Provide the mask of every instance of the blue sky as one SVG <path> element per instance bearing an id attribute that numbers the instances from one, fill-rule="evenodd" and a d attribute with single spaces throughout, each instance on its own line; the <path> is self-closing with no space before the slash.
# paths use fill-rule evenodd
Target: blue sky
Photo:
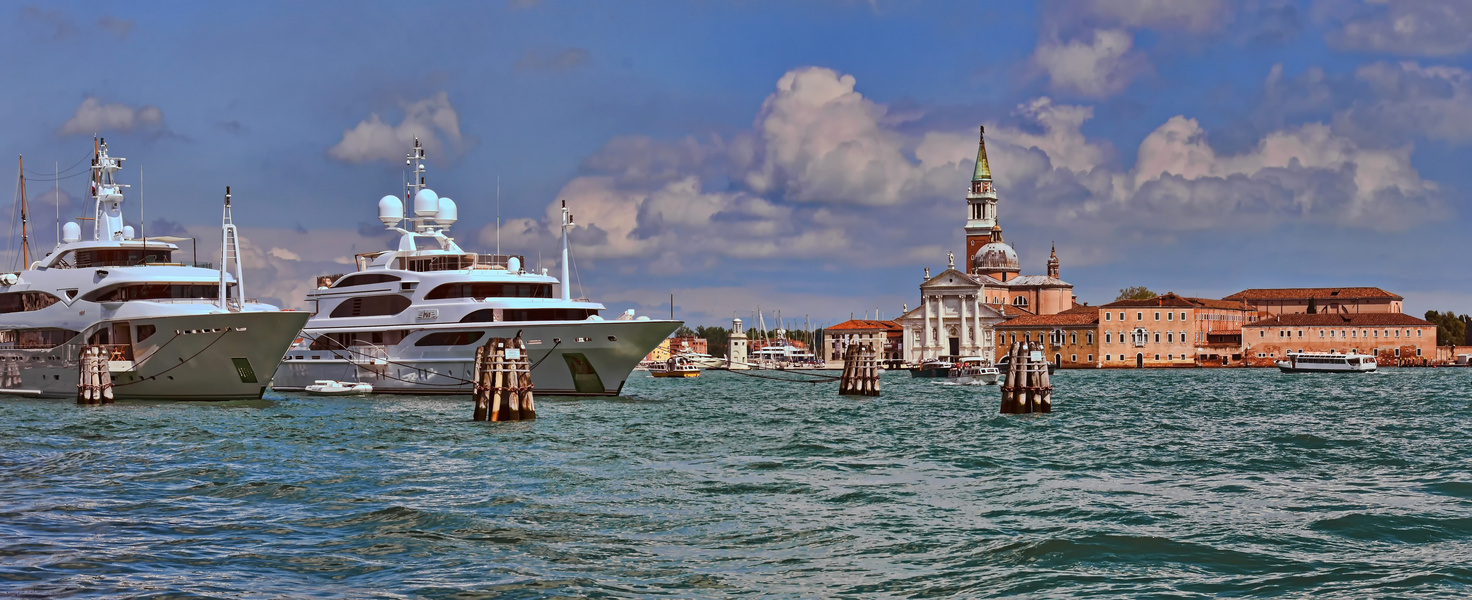
<path id="1" fill-rule="evenodd" d="M 610 306 L 662 314 L 673 290 L 681 318 L 712 325 L 761 307 L 827 324 L 875 309 L 890 317 L 914 303 L 923 267 L 943 268 L 947 252 L 964 249 L 961 227 L 977 125 L 986 125 L 1006 236 L 1020 251 L 1025 272 L 1041 273 L 1052 242 L 1080 301 L 1103 304 L 1128 285 L 1217 297 L 1248 287 L 1374 285 L 1405 295 L 1408 311 L 1472 309 L 1472 286 L 1463 275 L 1472 134 L 1472 4 L 1464 2 L 1082 0 L 1056 3 L 876 2 L 143 3 L 1 3 L 0 148 L 40 173 L 87 156 L 93 132 L 130 160 L 123 179 L 146 184 L 129 197 L 126 214 L 146 217 L 146 232 L 202 235 L 201 256 L 214 255 L 222 188 L 232 186 L 247 246 L 247 292 L 295 307 L 315 275 L 340 272 L 351 253 L 380 249 L 386 241 L 373 216 L 377 197 L 400 192 L 406 141 L 419 133 L 432 148 L 428 182 L 462 207 L 453 235 L 473 251 L 494 251 L 496 180 L 501 178 L 502 247 L 556 270 L 553 207 L 565 197 L 575 210 L 575 289 Z M 33 211 L 54 215 L 52 184 L 33 172 Z M 85 177 L 61 181 L 65 215 L 78 215 Z M 55 228 L 40 218 L 36 238 L 52 244 Z"/>

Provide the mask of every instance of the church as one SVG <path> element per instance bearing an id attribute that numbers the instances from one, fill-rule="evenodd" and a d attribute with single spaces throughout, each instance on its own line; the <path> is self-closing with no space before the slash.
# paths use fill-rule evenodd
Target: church
<path id="1" fill-rule="evenodd" d="M 895 320 L 903 329 L 905 361 L 915 363 L 941 356 L 975 356 L 990 357 L 995 355 L 994 326 L 1003 321 L 1023 315 L 1053 315 L 1074 307 L 1073 286 L 1059 279 L 1059 261 L 1055 249 L 1047 262 L 1047 275 L 1022 275 L 1018 254 L 1004 239 L 998 216 L 998 196 L 986 153 L 984 130 L 981 126 L 978 153 L 970 187 L 967 195 L 966 250 L 962 264 L 958 269 L 953 252 L 948 258 L 948 268 L 932 277 L 927 266 L 920 288 L 921 303 Z"/>

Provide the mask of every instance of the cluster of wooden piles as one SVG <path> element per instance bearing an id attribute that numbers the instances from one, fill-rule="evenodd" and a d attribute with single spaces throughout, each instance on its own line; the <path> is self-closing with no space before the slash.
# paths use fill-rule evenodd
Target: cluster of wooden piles
<path id="1" fill-rule="evenodd" d="M 530 365 L 524 342 L 519 331 L 515 338 L 493 338 L 475 351 L 475 405 L 473 421 L 507 421 L 534 420 L 536 416 Z"/>
<path id="2" fill-rule="evenodd" d="M 877 361 L 875 351 L 859 344 L 852 344 L 845 350 L 843 371 L 840 380 L 839 395 L 855 395 L 880 396 L 880 381 Z"/>
<path id="3" fill-rule="evenodd" d="M 114 393 L 107 349 L 102 346 L 84 346 L 81 352 L 79 363 L 79 380 L 77 390 L 77 403 L 83 406 L 114 403 Z"/>
<path id="4" fill-rule="evenodd" d="M 1002 388 L 1001 413 L 1008 414 L 1041 413 L 1051 412 L 1052 388 L 1048 371 L 1048 364 L 1043 358 L 1041 349 L 1033 349 L 1031 344 L 1026 342 L 1014 342 L 1009 351 L 1009 363 Z"/>

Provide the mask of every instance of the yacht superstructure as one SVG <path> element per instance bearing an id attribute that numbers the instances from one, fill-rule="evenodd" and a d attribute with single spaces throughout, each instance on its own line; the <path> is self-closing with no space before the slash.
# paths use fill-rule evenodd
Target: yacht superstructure
<path id="1" fill-rule="evenodd" d="M 419 394 L 465 394 L 473 392 L 474 349 L 492 338 L 522 336 L 527 345 L 536 395 L 617 395 L 633 368 L 682 322 L 634 317 L 631 311 L 611 321 L 600 316 L 603 304 L 570 297 L 567 236 L 573 217 L 563 203 L 561 279 L 526 269 L 524 257 L 478 254 L 465 251 L 446 232 L 458 219 L 458 207 L 452 199 L 439 196 L 423 183 L 424 150 L 417 140 L 407 159 L 413 175 L 403 198 L 385 195 L 378 203 L 380 222 L 400 236 L 394 249 L 356 255 L 354 272 L 324 277 L 306 297 L 314 312 L 298 344 L 294 345 L 277 371 L 273 385 L 280 390 L 297 390 L 323 379 L 362 381 L 372 385 L 376 393 Z"/>
<path id="2" fill-rule="evenodd" d="M 123 186 L 114 179 L 125 159 L 109 155 L 105 140 L 97 142 L 92 165 L 92 240 L 83 240 L 79 223 L 66 223 L 57 247 L 19 272 L 0 274 L 0 394 L 52 397 L 76 396 L 80 351 L 84 346 L 101 345 L 107 349 L 115 398 L 207 399 L 211 400 L 260 398 L 272 372 L 308 316 L 244 298 L 227 187 L 222 234 L 228 259 L 235 255 L 233 273 L 173 261 L 174 244 L 138 238 L 122 218 Z"/>

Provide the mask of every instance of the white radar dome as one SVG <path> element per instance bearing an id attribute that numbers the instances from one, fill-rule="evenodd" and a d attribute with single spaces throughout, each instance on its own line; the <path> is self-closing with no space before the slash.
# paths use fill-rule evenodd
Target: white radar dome
<path id="1" fill-rule="evenodd" d="M 68 222 L 63 227 L 63 242 L 72 243 L 79 241 L 81 234 L 81 228 L 76 222 Z"/>
<path id="2" fill-rule="evenodd" d="M 379 218 L 382 223 L 389 227 L 393 227 L 404 218 L 404 206 L 402 201 L 398 197 L 391 195 L 386 195 L 379 201 L 378 206 Z"/>
<path id="3" fill-rule="evenodd" d="M 430 217 L 435 215 L 439 209 L 439 197 L 433 190 L 425 188 L 418 191 L 414 197 L 414 213 L 416 217 Z"/>
<path id="4" fill-rule="evenodd" d="M 438 224 L 447 227 L 458 221 L 458 210 L 457 206 L 453 200 L 447 197 L 440 197 L 438 200 L 438 210 L 435 218 Z"/>
<path id="5" fill-rule="evenodd" d="M 123 238 L 127 240 L 134 239 L 135 233 L 135 229 L 131 226 L 124 226 L 123 231 Z"/>
<path id="6" fill-rule="evenodd" d="M 507 267 L 508 271 L 515 273 L 520 272 L 521 268 L 520 260 L 516 257 L 510 257 L 507 262 Z"/>

